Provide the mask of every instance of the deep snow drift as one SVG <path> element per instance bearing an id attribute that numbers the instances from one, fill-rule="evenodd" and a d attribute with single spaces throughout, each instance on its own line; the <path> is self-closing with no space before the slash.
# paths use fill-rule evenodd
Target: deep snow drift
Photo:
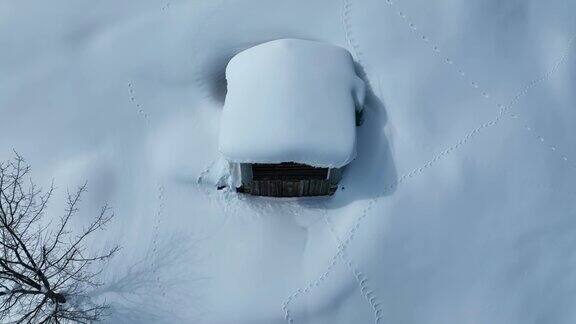
<path id="1" fill-rule="evenodd" d="M 93 294 L 113 303 L 111 323 L 411 323 L 415 324 L 478 323 L 574 323 L 576 319 L 576 154 L 576 2 L 567 0 L 405 1 L 383 0 L 303 1 L 237 0 L 0 1 L 0 159 L 8 159 L 13 147 L 29 160 L 37 183 L 46 185 L 54 177 L 58 190 L 49 207 L 59 217 L 66 189 L 88 181 L 88 192 L 81 206 L 82 215 L 89 218 L 107 200 L 117 216 L 114 225 L 91 246 L 95 249 L 115 241 L 124 247 L 105 275 L 107 284 Z M 218 151 L 226 63 L 236 54 L 255 45 L 280 38 L 310 39 L 343 47 L 351 52 L 368 87 L 363 125 L 357 129 L 357 157 L 347 168 L 340 188 L 332 198 L 281 201 L 248 197 L 213 189 L 225 168 Z M 87 219 L 79 218 L 75 225 L 81 227 Z"/>
<path id="2" fill-rule="evenodd" d="M 221 118 L 220 151 L 228 161 L 242 163 L 271 163 L 294 162 L 321 167 L 343 167 L 356 157 L 356 134 L 355 109 L 361 110 L 364 104 L 365 90 L 364 82 L 356 75 L 352 58 L 349 52 L 342 48 L 318 42 L 290 39 L 280 39 L 255 46 L 240 53 L 230 60 L 226 68 L 227 94 Z"/>

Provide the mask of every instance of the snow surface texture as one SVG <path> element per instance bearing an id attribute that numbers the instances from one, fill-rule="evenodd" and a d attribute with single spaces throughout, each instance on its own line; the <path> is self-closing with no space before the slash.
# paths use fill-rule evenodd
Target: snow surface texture
<path id="1" fill-rule="evenodd" d="M 416 324 L 477 323 L 576 323 L 576 95 L 576 2 L 570 0 L 396 1 L 378 0 L 308 1 L 235 0 L 207 1 L 76 0 L 28 1 L 0 0 L 0 159 L 9 158 L 13 147 L 30 160 L 37 183 L 47 184 L 54 177 L 59 190 L 49 207 L 58 216 L 64 201 L 65 189 L 88 181 L 89 191 L 80 207 L 86 219 L 108 200 L 114 207 L 116 223 L 92 245 L 96 249 L 113 240 L 125 247 L 106 272 L 107 284 L 93 294 L 111 301 L 114 311 L 109 323 L 412 323 Z M 231 57 L 245 49 L 278 38 L 311 39 L 348 48 L 369 86 L 363 125 L 358 128 L 357 157 L 349 166 L 334 198 L 281 201 L 243 196 L 213 189 L 224 165 L 218 158 L 218 135 L 225 90 L 224 68 Z M 80 217 L 75 225 L 80 226 L 87 220 Z"/>
<path id="2" fill-rule="evenodd" d="M 220 150 L 228 161 L 242 163 L 272 163 L 295 162 L 320 167 L 343 167 L 356 157 L 356 134 L 355 109 L 361 110 L 365 96 L 364 82 L 355 74 L 353 58 L 348 51 L 340 47 L 313 41 L 290 39 L 280 39 L 255 46 L 236 55 L 228 64 L 226 70 L 227 92 L 221 119 Z"/>

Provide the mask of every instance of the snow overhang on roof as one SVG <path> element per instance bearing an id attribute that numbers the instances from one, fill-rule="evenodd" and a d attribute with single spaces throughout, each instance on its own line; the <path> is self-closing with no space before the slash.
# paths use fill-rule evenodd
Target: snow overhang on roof
<path id="1" fill-rule="evenodd" d="M 352 56 L 344 48 L 319 42 L 291 39 L 281 39 L 258 45 L 236 55 L 229 63 L 226 70 L 228 88 L 221 120 L 219 147 L 222 154 L 231 162 L 250 163 L 270 163 L 295 162 L 320 167 L 341 167 L 353 160 L 356 154 L 356 138 L 355 109 L 362 109 L 365 93 L 364 82 L 356 75 Z"/>

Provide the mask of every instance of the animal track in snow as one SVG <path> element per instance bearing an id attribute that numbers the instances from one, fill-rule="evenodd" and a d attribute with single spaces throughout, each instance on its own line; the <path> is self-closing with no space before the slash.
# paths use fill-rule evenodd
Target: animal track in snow
<path id="1" fill-rule="evenodd" d="M 342 253 L 340 256 L 341 260 L 347 265 L 349 269 L 352 273 L 359 287 L 361 294 L 369 304 L 374 314 L 374 319 L 376 324 L 380 323 L 382 316 L 382 310 L 381 305 L 378 301 L 373 289 L 369 288 L 368 284 L 369 280 L 366 275 L 359 271 L 357 266 L 355 265 L 347 254 L 344 248 L 342 248 Z M 326 213 L 326 209 L 324 209 L 323 218 L 334 240 L 337 245 L 337 249 L 341 247 L 341 240 L 337 234 Z"/>
<path id="2" fill-rule="evenodd" d="M 155 281 L 162 296 L 166 296 L 166 289 L 162 284 L 159 272 L 160 264 L 157 262 L 160 258 L 158 254 L 159 244 L 158 245 L 161 221 L 162 217 L 165 207 L 165 198 L 164 187 L 160 184 L 157 189 L 157 194 L 158 208 L 154 215 L 154 221 L 152 239 L 152 258 L 151 265 L 154 272 L 153 275 Z"/>
<path id="3" fill-rule="evenodd" d="M 529 132 L 541 143 L 546 145 L 551 152 L 557 153 L 562 160 L 569 163 L 571 168 L 576 169 L 576 162 L 571 161 L 565 154 L 559 152 L 556 145 L 550 144 L 546 144 L 548 142 L 521 118 L 518 113 L 511 113 L 509 109 L 513 106 L 533 88 L 550 78 L 568 58 L 572 48 L 576 42 L 576 34 L 570 38 L 566 49 L 560 59 L 545 74 L 529 83 L 524 89 L 520 91 L 508 105 L 504 105 L 495 101 L 490 93 L 481 87 L 477 81 L 471 80 L 467 82 L 477 93 L 487 100 L 493 105 L 499 109 L 499 114 L 496 123 L 501 119 L 502 113 L 506 113 L 515 120 L 520 121 L 524 129 Z M 421 40 L 425 42 L 435 54 L 441 53 L 439 46 L 431 42 L 429 37 L 419 30 L 414 22 L 391 0 L 386 0 L 386 3 L 392 7 L 397 11 L 398 16 L 407 23 L 412 32 Z M 461 77 L 466 80 L 467 73 L 454 62 L 450 57 L 444 56 L 443 61 L 446 65 L 451 67 Z"/>
<path id="4" fill-rule="evenodd" d="M 132 103 L 136 108 L 139 115 L 146 120 L 147 124 L 149 121 L 150 115 L 144 110 L 142 106 L 137 99 L 135 95 L 135 92 L 133 82 L 128 82 L 127 85 L 128 86 L 129 98 Z"/>

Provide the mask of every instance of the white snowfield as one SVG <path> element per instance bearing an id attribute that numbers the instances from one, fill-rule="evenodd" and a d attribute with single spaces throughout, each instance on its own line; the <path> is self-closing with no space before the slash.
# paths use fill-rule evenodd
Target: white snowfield
<path id="1" fill-rule="evenodd" d="M 343 167 L 356 157 L 356 132 L 355 111 L 363 108 L 365 94 L 365 83 L 356 75 L 352 57 L 348 51 L 340 47 L 313 41 L 290 39 L 280 39 L 255 46 L 240 53 L 230 60 L 226 69 L 227 91 L 221 119 L 220 150 L 228 161 L 243 163 L 271 163 L 294 162 L 321 167 Z"/>
<path id="2" fill-rule="evenodd" d="M 53 177 L 58 189 L 50 204 L 50 215 L 61 216 L 66 188 L 89 182 L 75 226 L 80 229 L 105 201 L 115 209 L 115 223 L 89 246 L 96 250 L 115 241 L 124 247 L 103 276 L 106 284 L 92 294 L 96 298 L 106 298 L 113 308 L 108 323 L 308 324 L 378 323 L 383 324 L 534 324 L 539 323 L 574 324 L 576 318 L 576 0 L 458 0 L 436 1 L 410 0 L 243 0 L 121 0 L 32 1 L 4 0 L 0 2 L 0 160 L 10 158 L 13 147 L 30 161 L 36 182 L 48 186 Z M 345 48 L 351 53 L 367 86 L 363 125 L 357 128 L 357 157 L 347 166 L 338 191 L 329 199 L 281 200 L 255 198 L 213 188 L 227 171 L 218 148 L 226 85 L 225 67 L 233 56 L 256 45 L 283 38 L 312 40 Z"/>

